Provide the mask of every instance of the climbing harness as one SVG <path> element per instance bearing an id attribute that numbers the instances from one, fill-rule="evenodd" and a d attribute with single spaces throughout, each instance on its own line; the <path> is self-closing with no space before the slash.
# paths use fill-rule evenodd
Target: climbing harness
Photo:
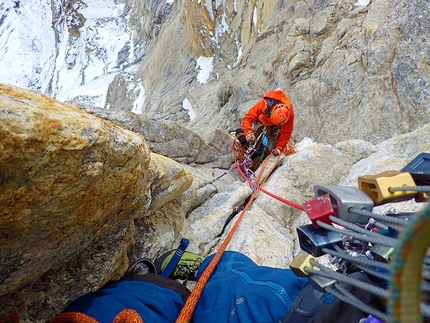
<path id="1" fill-rule="evenodd" d="M 239 142 L 238 138 L 245 135 L 242 133 L 231 132 L 234 134 L 232 145 L 233 154 L 238 161 L 234 167 L 220 175 L 211 181 L 210 184 L 214 183 L 215 181 L 232 172 L 240 168 L 247 178 L 251 180 L 251 178 L 255 171 L 260 165 L 267 155 L 265 148 L 269 145 L 269 140 L 267 132 L 268 128 L 264 126 L 260 126 L 257 130 L 259 134 L 252 144 L 247 143 L 242 145 L 243 144 L 236 144 Z"/>
<path id="2" fill-rule="evenodd" d="M 234 145 L 235 139 L 244 134 L 238 134 L 233 141 L 232 148 L 235 165 L 235 169 L 237 169 L 241 175 L 250 185 L 252 187 L 281 202 L 291 206 L 299 210 L 303 210 L 303 207 L 299 204 L 293 202 L 276 195 L 262 188 L 258 183 L 258 181 L 254 182 L 250 179 L 249 173 L 240 166 L 245 162 L 246 164 L 247 159 L 250 158 L 250 153 L 242 155 L 245 157 L 241 157 L 240 152 L 236 152 Z M 279 161 L 280 157 L 281 156 L 277 156 L 277 159 L 272 169 L 274 169 Z M 290 152 L 295 150 L 290 148 Z M 249 149 L 256 149 L 252 147 Z M 265 159 L 268 160 L 268 158 Z"/>
<path id="3" fill-rule="evenodd" d="M 280 127 L 269 127 L 261 125 L 256 129 L 257 137 L 252 144 L 247 143 L 243 144 L 236 144 L 239 142 L 238 138 L 245 135 L 241 133 L 232 132 L 233 137 L 232 146 L 232 150 L 235 162 L 235 166 L 217 177 L 210 182 L 205 184 L 211 184 L 226 175 L 234 171 L 239 169 L 240 175 L 252 182 L 252 177 L 254 173 L 265 159 L 269 156 L 268 148 L 272 141 L 279 136 L 281 131 Z M 292 155 L 298 151 L 294 146 L 291 139 L 285 147 L 283 151 L 286 156 Z M 257 189 L 250 183 L 251 188 L 254 190 Z"/>
<path id="4" fill-rule="evenodd" d="M 239 166 L 235 167 L 239 167 L 248 175 L 256 170 L 267 156 L 267 148 L 271 140 L 269 138 L 269 128 L 265 126 L 261 125 L 256 129 L 257 138 L 252 143 L 248 143 L 235 147 L 236 139 L 237 141 L 239 137 L 244 136 L 243 132 L 236 135 L 233 141 L 233 152 L 235 152 Z"/>

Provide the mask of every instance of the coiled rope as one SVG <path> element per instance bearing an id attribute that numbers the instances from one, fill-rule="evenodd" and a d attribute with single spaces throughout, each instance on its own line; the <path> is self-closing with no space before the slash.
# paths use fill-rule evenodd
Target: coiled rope
<path id="1" fill-rule="evenodd" d="M 391 278 L 389 284 L 390 295 L 388 305 L 388 313 L 390 317 L 390 322 L 395 323 L 411 323 L 422 322 L 422 313 L 420 307 L 423 297 L 420 291 L 422 280 L 422 262 L 430 245 L 430 203 L 425 209 L 410 221 L 401 235 L 399 243 L 394 252 L 393 256 Z"/>

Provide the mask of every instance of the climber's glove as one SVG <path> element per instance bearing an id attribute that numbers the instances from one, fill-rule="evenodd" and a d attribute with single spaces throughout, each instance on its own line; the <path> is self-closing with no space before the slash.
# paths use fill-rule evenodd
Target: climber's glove
<path id="1" fill-rule="evenodd" d="M 276 148 L 272 150 L 273 157 L 274 156 L 279 156 L 281 152 L 280 151 L 278 148 Z"/>
<path id="2" fill-rule="evenodd" d="M 251 133 L 246 136 L 246 141 L 249 142 L 253 142 L 255 140 L 255 136 L 254 133 Z"/>

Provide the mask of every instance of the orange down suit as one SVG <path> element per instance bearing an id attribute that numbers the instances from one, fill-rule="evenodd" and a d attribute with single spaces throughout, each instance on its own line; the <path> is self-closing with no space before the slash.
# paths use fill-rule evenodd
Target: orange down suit
<path id="1" fill-rule="evenodd" d="M 285 124 L 281 126 L 281 134 L 276 145 L 279 150 L 282 151 L 288 142 L 290 138 L 293 131 L 294 125 L 294 112 L 293 107 L 288 96 L 281 90 L 274 90 L 266 93 L 263 98 L 252 107 L 242 119 L 242 129 L 245 135 L 250 134 L 254 132 L 252 126 L 254 122 L 258 120 L 262 122 L 266 126 L 274 126 L 270 119 L 270 115 L 265 114 L 264 112 L 268 106 L 268 104 L 265 98 L 269 98 L 281 101 L 284 105 L 290 109 L 290 115 L 288 120 Z"/>

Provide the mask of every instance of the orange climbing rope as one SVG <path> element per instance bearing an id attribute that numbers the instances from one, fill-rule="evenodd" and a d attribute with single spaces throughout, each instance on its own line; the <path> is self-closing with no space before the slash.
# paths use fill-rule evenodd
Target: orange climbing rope
<path id="1" fill-rule="evenodd" d="M 185 304 L 180 313 L 176 323 L 186 323 L 190 322 L 192 316 L 195 308 L 200 298 L 204 288 L 205 287 L 228 245 L 237 229 L 246 212 L 252 203 L 258 193 L 257 189 L 251 196 L 250 200 L 248 202 L 245 206 L 233 227 L 222 244 L 212 260 L 201 276 L 191 294 L 188 298 Z M 270 158 L 266 158 L 262 165 L 261 169 L 257 178 L 257 183 L 260 179 L 260 178 L 269 159 Z M 275 167 L 279 159 L 279 155 L 276 163 L 272 167 L 271 171 L 264 178 L 262 184 L 266 180 Z"/>
<path id="2" fill-rule="evenodd" d="M 303 210 L 302 206 L 296 203 L 287 200 L 273 194 L 261 188 L 261 187 L 279 162 L 280 158 L 279 154 L 276 161 L 273 165 L 260 184 L 256 184 L 246 177 L 238 162 L 234 147 L 236 136 L 233 140 L 232 146 L 235 164 L 241 175 L 256 189 L 242 211 L 233 227 L 209 264 L 201 276 L 192 292 L 188 298 L 175 323 L 189 323 L 192 317 L 195 308 L 202 294 L 203 290 L 210 278 L 232 238 L 245 214 L 248 209 L 256 197 L 259 191 L 261 191 L 270 196 L 282 202 L 301 210 Z M 259 183 L 260 179 L 269 160 L 272 154 L 269 154 L 262 164 L 260 170 L 256 179 L 256 183 Z"/>

